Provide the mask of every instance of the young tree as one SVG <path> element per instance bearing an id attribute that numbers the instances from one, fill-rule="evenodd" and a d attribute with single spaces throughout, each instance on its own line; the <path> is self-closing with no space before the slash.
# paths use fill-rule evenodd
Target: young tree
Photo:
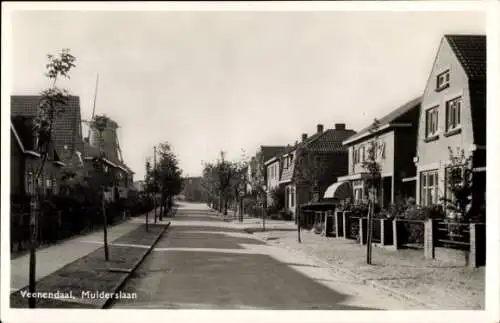
<path id="1" fill-rule="evenodd" d="M 247 163 L 243 160 L 239 161 L 233 162 L 231 164 L 231 179 L 230 184 L 233 198 L 237 205 L 237 210 L 239 209 L 240 213 L 239 216 L 240 222 L 243 221 L 243 195 L 245 192 L 245 188 L 248 182 L 246 177 L 247 169 Z"/>
<path id="2" fill-rule="evenodd" d="M 218 184 L 215 171 L 215 165 L 209 162 L 204 164 L 202 177 L 201 182 L 201 186 L 207 198 L 207 202 L 211 208 L 219 210 L 219 207 L 217 203 L 218 199 L 218 193 L 219 189 L 217 184 Z"/>
<path id="3" fill-rule="evenodd" d="M 247 182 L 245 174 L 246 170 L 246 163 L 244 160 L 238 161 L 231 161 L 226 159 L 224 152 L 221 152 L 218 160 L 214 163 L 205 163 L 203 171 L 203 175 L 201 181 L 201 186 L 208 197 L 209 203 L 212 207 L 216 206 L 215 208 L 221 213 L 227 216 L 228 204 L 231 202 L 241 203 L 241 194 Z"/>
<path id="4" fill-rule="evenodd" d="M 106 188 L 113 184 L 108 168 L 105 163 L 105 153 L 103 149 L 104 144 L 103 139 L 103 133 L 106 129 L 110 121 L 109 117 L 102 115 L 96 115 L 90 122 L 89 126 L 93 129 L 97 131 L 99 135 L 98 145 L 97 145 L 99 154 L 93 161 L 94 168 L 101 177 L 101 183 L 100 187 L 101 195 L 101 210 L 103 217 L 104 250 L 105 254 L 105 260 L 108 261 L 109 259 L 109 251 L 107 235 L 107 222 L 106 205 L 105 196 Z"/>
<path id="5" fill-rule="evenodd" d="M 145 190 L 146 194 L 150 194 L 152 190 L 151 191 L 152 179 L 152 170 L 151 163 L 149 159 L 147 159 L 145 165 L 145 173 L 146 171 L 145 178 Z M 147 213 L 146 211 L 145 222 L 146 220 L 146 231 L 148 231 L 149 219 L 149 209 Z"/>
<path id="6" fill-rule="evenodd" d="M 469 220 L 470 216 L 469 211 L 471 208 L 473 201 L 472 197 L 473 191 L 473 172 L 472 157 L 471 155 L 467 156 L 464 150 L 457 147 L 456 152 L 453 151 L 451 147 L 448 147 L 450 158 L 450 165 L 447 169 L 446 186 L 448 192 L 447 197 L 440 199 L 445 202 L 446 208 L 454 217 L 457 222 L 465 222 Z"/>
<path id="7" fill-rule="evenodd" d="M 51 83 L 50 87 L 42 91 L 37 113 L 33 126 L 33 131 L 37 140 L 36 148 L 40 155 L 40 165 L 35 174 L 35 184 L 36 190 L 31 202 L 31 225 L 32 231 L 30 249 L 29 276 L 29 291 L 32 296 L 35 292 L 36 276 L 36 250 L 39 212 L 40 206 L 39 202 L 41 193 L 40 178 L 42 174 L 49 154 L 49 150 L 52 142 L 52 133 L 54 123 L 59 114 L 64 112 L 64 108 L 67 103 L 69 95 L 67 90 L 58 88 L 56 85 L 58 78 L 70 78 L 70 71 L 75 66 L 76 58 L 70 54 L 69 49 L 64 49 L 56 55 L 47 54 L 48 60 L 46 67 L 47 71 L 45 75 Z M 29 308 L 35 308 L 36 304 L 34 297 L 29 297 Z"/>
<path id="8" fill-rule="evenodd" d="M 173 197 L 181 192 L 182 188 L 182 172 L 179 167 L 177 158 L 168 142 L 163 142 L 158 147 L 158 155 L 159 159 L 157 165 L 157 171 L 155 174 L 161 196 L 160 222 L 163 220 L 163 215 L 166 215 L 167 211 L 171 209 L 173 204 Z"/>
<path id="9" fill-rule="evenodd" d="M 301 187 L 308 187 L 310 196 L 317 198 L 319 198 L 320 180 L 329 168 L 328 155 L 324 153 L 319 153 L 312 151 L 302 144 L 299 144 L 296 151 L 295 157 L 294 180 L 298 189 Z M 297 226 L 298 242 L 301 242 L 300 232 L 302 219 L 299 217 L 303 217 L 300 210 L 297 217 Z"/>
<path id="10" fill-rule="evenodd" d="M 265 228 L 267 212 L 266 214 L 267 202 L 266 180 L 265 178 L 266 170 L 265 161 L 262 154 L 258 154 L 250 163 L 251 171 L 251 178 L 248 180 L 251 187 L 252 192 L 256 195 L 257 200 L 257 204 L 259 205 L 262 218 L 262 226 L 264 231 L 266 230 L 266 226 Z"/>
<path id="11" fill-rule="evenodd" d="M 369 205 L 367 217 L 367 264 L 372 264 L 372 245 L 373 223 L 374 212 L 378 194 L 381 175 L 381 166 L 377 160 L 377 150 L 379 145 L 377 132 L 380 126 L 379 120 L 375 119 L 370 127 L 369 132 L 375 135 L 369 144 L 366 157 L 361 166 L 369 173 L 366 182 L 369 193 Z M 361 239 L 363 234 L 361 231 L 360 233 Z"/>

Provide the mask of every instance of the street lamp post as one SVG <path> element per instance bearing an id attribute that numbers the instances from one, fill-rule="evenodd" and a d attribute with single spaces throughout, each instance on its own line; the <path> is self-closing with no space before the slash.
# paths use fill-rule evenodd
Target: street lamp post
<path id="1" fill-rule="evenodd" d="M 156 206 L 157 200 L 157 181 L 156 174 L 157 176 L 156 169 L 156 146 L 154 146 L 154 150 L 153 167 L 153 188 L 154 200 L 153 198 L 154 206 L 154 222 L 156 225 L 157 221 L 157 204 Z"/>
<path id="2" fill-rule="evenodd" d="M 262 215 L 263 231 L 267 230 L 266 229 L 265 224 L 266 212 L 267 212 L 266 208 L 267 202 L 266 204 L 267 194 L 267 187 L 266 185 L 262 185 L 263 194 L 262 195 Z"/>

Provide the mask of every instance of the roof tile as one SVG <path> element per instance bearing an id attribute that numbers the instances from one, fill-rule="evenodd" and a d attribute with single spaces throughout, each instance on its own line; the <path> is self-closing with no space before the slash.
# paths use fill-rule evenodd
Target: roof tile
<path id="1" fill-rule="evenodd" d="M 462 66 L 471 80 L 482 79 L 486 79 L 486 35 L 444 35 Z"/>
<path id="2" fill-rule="evenodd" d="M 76 150 L 83 152 L 83 142 L 81 132 L 81 119 L 80 102 L 78 96 L 70 96 L 67 105 L 62 113 L 55 120 L 53 131 L 53 137 L 54 147 L 61 159 L 65 160 L 71 158 L 74 154 Z M 33 95 L 15 95 L 11 97 L 11 116 L 16 117 L 20 116 L 27 117 L 35 117 L 38 111 L 38 107 L 41 96 Z M 66 145 L 68 149 L 64 149 Z"/>

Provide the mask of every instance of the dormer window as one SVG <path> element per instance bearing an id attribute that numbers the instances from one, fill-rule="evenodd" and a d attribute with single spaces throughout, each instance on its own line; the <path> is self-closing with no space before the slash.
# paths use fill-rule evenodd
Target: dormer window
<path id="1" fill-rule="evenodd" d="M 446 71 L 437 75 L 436 86 L 436 91 L 440 91 L 450 86 L 450 72 L 451 71 L 447 70 Z"/>

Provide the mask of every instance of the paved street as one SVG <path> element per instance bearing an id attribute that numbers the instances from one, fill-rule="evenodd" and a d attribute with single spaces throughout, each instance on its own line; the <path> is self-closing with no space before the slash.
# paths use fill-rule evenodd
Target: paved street
<path id="1" fill-rule="evenodd" d="M 337 309 L 341 310 L 372 309 L 408 309 L 405 303 L 382 293 L 371 287 L 353 282 L 334 273 L 323 265 L 314 263 L 308 258 L 265 243 L 244 232 L 235 225 L 221 221 L 206 206 L 198 204 L 181 203 L 178 211 L 169 230 L 158 243 L 152 252 L 125 285 L 123 292 L 137 292 L 137 300 L 117 299 L 111 308 L 214 309 Z M 295 230 L 294 225 L 288 230 Z"/>

